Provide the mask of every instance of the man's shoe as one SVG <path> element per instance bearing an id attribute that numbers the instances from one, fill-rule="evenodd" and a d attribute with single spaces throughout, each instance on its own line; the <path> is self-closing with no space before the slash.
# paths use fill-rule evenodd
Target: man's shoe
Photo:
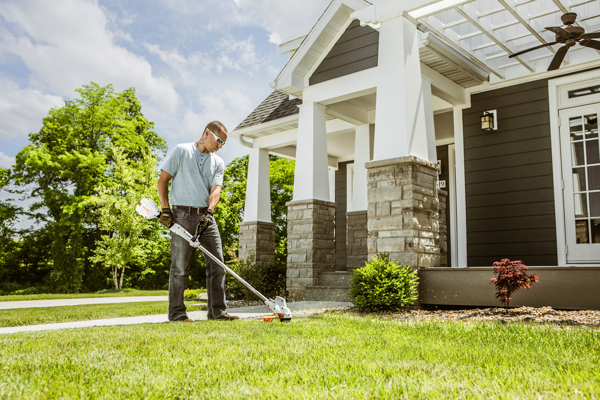
<path id="1" fill-rule="evenodd" d="M 230 321 L 237 320 L 240 318 L 237 316 L 230 316 L 229 314 L 225 313 L 220 316 L 220 317 L 214 319 L 217 320 L 223 320 Z"/>
<path id="2" fill-rule="evenodd" d="M 188 318 L 189 317 L 182 317 L 178 319 L 173 322 L 194 322 L 193 320 Z"/>

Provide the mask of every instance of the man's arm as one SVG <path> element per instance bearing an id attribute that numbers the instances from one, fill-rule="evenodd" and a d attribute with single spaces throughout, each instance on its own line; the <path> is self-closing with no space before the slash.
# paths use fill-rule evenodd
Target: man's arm
<path id="1" fill-rule="evenodd" d="M 221 187 L 220 185 L 212 185 L 210 191 L 209 203 L 208 208 L 214 212 L 215 209 L 220 199 Z"/>
<path id="2" fill-rule="evenodd" d="M 168 183 L 173 177 L 166 171 L 162 170 L 158 180 L 158 193 L 162 208 L 170 208 L 169 202 L 168 191 Z"/>

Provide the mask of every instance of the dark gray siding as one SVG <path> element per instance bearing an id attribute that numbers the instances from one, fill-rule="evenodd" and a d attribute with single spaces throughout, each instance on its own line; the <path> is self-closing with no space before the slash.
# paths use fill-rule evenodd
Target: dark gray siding
<path id="1" fill-rule="evenodd" d="M 360 71 L 378 66 L 378 50 L 379 32 L 367 26 L 361 27 L 358 20 L 352 22 L 344 33 L 339 39 L 334 46 L 309 79 L 310 85 L 316 84 L 322 82 Z"/>
<path id="2" fill-rule="evenodd" d="M 440 162 L 442 171 L 439 176 L 439 181 L 446 181 L 446 188 L 442 190 L 449 191 L 449 164 L 448 149 L 448 145 L 444 145 L 442 146 L 437 146 L 436 149 L 437 154 L 437 158 Z M 455 201 L 448 196 L 446 203 L 446 208 L 445 213 L 446 217 L 447 237 L 447 266 L 451 266 L 451 241 L 452 239 L 450 235 L 450 203 Z"/>
<path id="3" fill-rule="evenodd" d="M 557 252 L 550 128 L 547 79 L 473 95 L 471 99 L 472 107 L 463 111 L 467 218 L 467 244 L 468 266 L 489 266 L 503 258 L 520 259 L 527 265 L 557 265 Z M 483 111 L 497 109 L 499 130 L 484 133 L 480 128 L 480 117 Z"/>
<path id="4" fill-rule="evenodd" d="M 352 163 L 353 162 L 343 162 L 338 164 L 338 169 L 335 174 L 335 199 L 336 203 L 335 222 L 336 259 L 336 271 L 346 271 L 347 267 L 346 219 L 347 205 L 347 164 Z"/>

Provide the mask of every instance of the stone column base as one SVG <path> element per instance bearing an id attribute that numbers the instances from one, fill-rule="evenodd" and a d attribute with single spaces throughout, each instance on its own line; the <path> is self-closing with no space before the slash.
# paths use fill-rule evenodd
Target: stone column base
<path id="1" fill-rule="evenodd" d="M 439 214 L 439 203 L 437 195 L 437 164 L 412 156 L 370 162 L 365 165 L 368 170 L 368 254 L 369 260 L 381 252 L 388 253 L 392 259 L 415 268 L 420 267 L 435 267 L 440 265 Z"/>
<path id="2" fill-rule="evenodd" d="M 367 225 L 367 210 L 362 211 L 354 211 L 346 213 L 347 217 L 347 270 L 350 271 L 363 267 L 368 260 L 368 255 L 367 238 L 368 234 Z"/>
<path id="3" fill-rule="evenodd" d="M 275 261 L 275 224 L 271 222 L 257 221 L 239 222 L 239 260 L 253 259 L 256 263 L 269 263 Z"/>
<path id="4" fill-rule="evenodd" d="M 334 234 L 335 222 L 335 203 L 313 199 L 288 202 L 288 230 L 287 287 L 290 300 L 303 300 L 306 286 L 316 286 L 318 275 L 322 272 L 335 271 L 335 239 Z"/>

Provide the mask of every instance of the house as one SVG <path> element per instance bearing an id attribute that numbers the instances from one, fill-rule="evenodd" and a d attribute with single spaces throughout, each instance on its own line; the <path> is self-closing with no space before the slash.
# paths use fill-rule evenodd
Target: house
<path id="1" fill-rule="evenodd" d="M 281 53 L 290 53 L 289 62 L 271 85 L 274 90 L 231 134 L 250 149 L 247 195 L 244 221 L 240 226 L 240 258 L 256 256 L 258 261 L 272 260 L 274 228 L 270 220 L 268 154 L 296 159 L 293 200 L 288 204 L 288 258 L 287 285 L 291 298 L 310 299 L 327 290 L 344 296 L 345 290 L 330 286 L 345 286 L 352 271 L 381 251 L 420 270 L 420 303 L 482 306 L 498 304 L 489 280 L 493 275 L 492 263 L 503 258 L 522 259 L 541 280 L 532 290 L 517 292 L 511 304 L 574 309 L 583 308 L 600 309 L 600 162 L 597 117 L 600 112 L 600 43 L 584 35 L 600 29 L 599 1 L 531 0 L 413 0 L 387 0 L 373 5 L 363 0 L 334 0 L 307 35 L 279 46 Z M 484 129 L 490 116 L 494 117 L 492 130 Z"/>

